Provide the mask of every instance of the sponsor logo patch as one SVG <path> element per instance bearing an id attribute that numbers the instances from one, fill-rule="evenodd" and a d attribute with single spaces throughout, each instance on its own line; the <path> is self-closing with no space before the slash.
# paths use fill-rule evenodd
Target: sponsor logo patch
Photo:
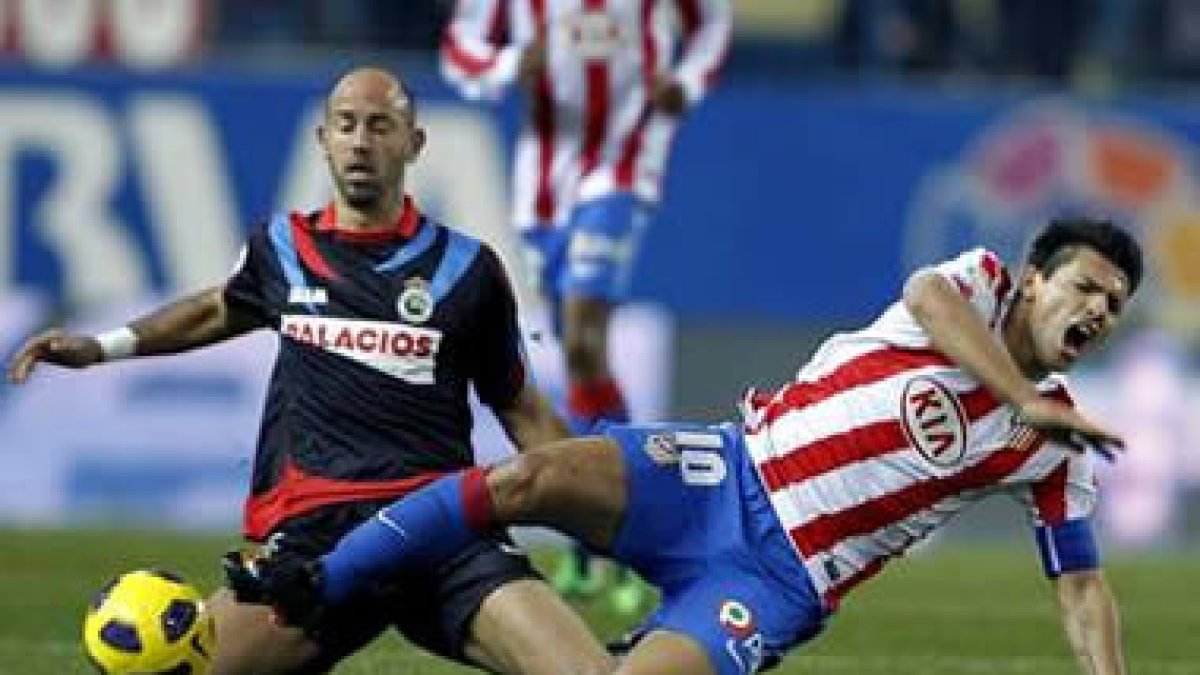
<path id="1" fill-rule="evenodd" d="M 439 347 L 442 334 L 439 330 L 387 322 L 293 315 L 286 315 L 281 318 L 281 333 L 291 338 L 356 361 L 391 376 L 413 384 L 433 384 Z"/>
<path id="2" fill-rule="evenodd" d="M 966 452 L 968 431 L 965 414 L 957 397 L 944 385 L 932 377 L 918 376 L 909 381 L 903 390 L 902 411 L 902 425 L 910 445 L 919 452 L 932 464 L 945 468 L 954 466 L 962 460 Z"/>

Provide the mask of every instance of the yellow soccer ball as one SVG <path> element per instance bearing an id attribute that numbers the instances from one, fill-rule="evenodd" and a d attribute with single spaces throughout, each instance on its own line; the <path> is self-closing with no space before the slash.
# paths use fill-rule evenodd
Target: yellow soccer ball
<path id="1" fill-rule="evenodd" d="M 208 672 L 215 644 L 215 628 L 213 618 L 207 613 L 200 593 L 177 576 L 159 571 L 135 571 L 122 574 L 105 585 L 90 605 L 83 624 L 83 646 L 88 659 L 103 673 L 114 675 L 152 674 L 201 675 Z"/>

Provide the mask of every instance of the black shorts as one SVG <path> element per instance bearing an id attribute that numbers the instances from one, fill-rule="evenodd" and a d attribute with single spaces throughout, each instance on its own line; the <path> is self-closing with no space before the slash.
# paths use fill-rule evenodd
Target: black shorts
<path id="1" fill-rule="evenodd" d="M 467 664 L 464 651 L 471 623 L 485 598 L 494 590 L 512 581 L 541 578 L 531 565 L 527 556 L 505 538 L 498 537 L 476 543 L 436 569 L 407 571 L 324 615 L 315 632 L 321 647 L 321 666 L 329 667 L 367 644 L 389 626 L 394 627 L 410 641 L 435 654 Z M 323 507 L 286 521 L 274 531 L 267 545 L 313 557 L 329 551 L 342 536 L 391 502 L 354 502 Z"/>

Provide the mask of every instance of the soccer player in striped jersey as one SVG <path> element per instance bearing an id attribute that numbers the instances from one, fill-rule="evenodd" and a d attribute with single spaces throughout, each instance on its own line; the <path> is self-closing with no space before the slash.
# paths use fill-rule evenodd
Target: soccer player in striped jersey
<path id="1" fill-rule="evenodd" d="M 327 99 L 324 119 L 316 134 L 335 186 L 333 202 L 315 212 L 281 214 L 250 231 L 244 255 L 227 281 L 97 337 L 51 332 L 31 339 L 12 362 L 11 379 L 24 382 L 38 361 L 79 368 L 126 357 L 175 353 L 210 345 L 262 327 L 279 333 L 279 351 L 268 388 L 243 527 L 248 540 L 265 543 L 259 555 L 267 558 L 308 557 L 328 550 L 343 534 L 407 491 L 473 464 L 469 384 L 494 411 L 518 450 L 566 437 L 566 427 L 528 379 L 517 326 L 516 302 L 498 257 L 486 244 L 427 218 L 404 193 L 404 176 L 421 152 L 425 136 L 416 119 L 415 100 L 399 79 L 380 69 L 362 67 L 340 78 Z M 265 607 L 223 589 L 207 604 L 216 620 L 217 642 L 213 674 L 324 672 L 391 627 L 431 652 L 494 672 L 555 674 L 602 671 L 611 659 L 582 622 L 534 571 L 524 553 L 502 538 L 484 538 L 454 556 L 383 581 L 305 631 L 277 626 Z M 545 618 L 547 625 L 531 623 L 530 616 Z"/>
<path id="2" fill-rule="evenodd" d="M 1127 233 L 1102 220 L 1055 220 L 1035 238 L 1023 269 L 1013 278 L 994 254 L 980 248 L 911 276 L 901 299 L 866 329 L 830 337 L 791 383 L 772 393 L 746 395 L 743 425 L 611 427 L 603 437 L 568 440 L 523 455 L 488 472 L 472 470 L 431 485 L 384 510 L 319 560 L 297 571 L 263 569 L 254 582 L 267 587 L 286 616 L 313 599 L 340 603 L 357 584 L 420 560 L 444 556 L 500 524 L 535 523 L 555 526 L 627 563 L 662 590 L 662 603 L 620 673 L 750 673 L 772 663 L 786 650 L 815 636 L 848 592 L 969 505 L 995 493 L 1009 495 L 1027 504 L 1046 574 L 1052 579 L 1068 638 L 1084 673 L 1124 673 L 1116 605 L 1102 573 L 1089 519 L 1097 497 L 1093 462 L 1121 441 L 1073 407 L 1062 373 L 1107 340 L 1143 276 L 1140 248 Z"/>
<path id="3" fill-rule="evenodd" d="M 613 308 L 625 299 L 640 238 L 653 216 L 674 133 L 681 117 L 708 94 L 721 68 L 731 34 L 730 0 L 460 0 L 443 42 L 442 63 L 447 79 L 470 99 L 495 99 L 513 87 L 525 90 L 527 120 L 517 142 L 513 175 L 513 225 L 520 232 L 532 276 L 554 315 L 554 325 L 562 340 L 568 378 L 566 418 L 575 433 L 590 433 L 599 423 L 628 422 L 625 400 L 608 363 L 608 330 Z M 555 576 L 556 585 L 566 593 L 586 593 L 598 586 L 580 549 L 575 557 L 566 557 Z M 622 611 L 636 611 L 640 584 L 622 583 L 614 590 L 613 603 Z"/>

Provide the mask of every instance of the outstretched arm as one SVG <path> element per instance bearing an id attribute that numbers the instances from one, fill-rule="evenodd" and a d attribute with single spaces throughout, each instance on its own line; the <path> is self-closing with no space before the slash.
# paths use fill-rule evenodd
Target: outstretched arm
<path id="1" fill-rule="evenodd" d="M 23 384 L 40 361 L 69 368 L 82 368 L 118 358 L 176 353 L 212 344 L 249 331 L 259 325 L 251 316 L 226 302 L 223 286 L 217 286 L 168 304 L 120 329 L 98 336 L 73 335 L 57 330 L 47 331 L 28 340 L 16 354 L 10 364 L 8 376 L 12 383 Z"/>
<path id="2" fill-rule="evenodd" d="M 1062 624 L 1082 672 L 1088 675 L 1119 675 L 1126 672 L 1121 646 L 1119 619 L 1116 603 L 1102 571 L 1097 569 L 1066 573 L 1054 580 Z"/>

